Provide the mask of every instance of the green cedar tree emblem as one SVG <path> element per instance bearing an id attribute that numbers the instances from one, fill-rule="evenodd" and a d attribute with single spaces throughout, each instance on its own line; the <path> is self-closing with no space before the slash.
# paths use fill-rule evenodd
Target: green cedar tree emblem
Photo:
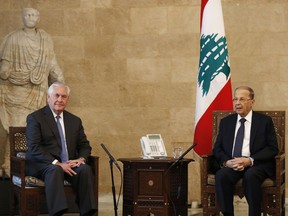
<path id="1" fill-rule="evenodd" d="M 214 34 L 210 35 L 202 35 L 200 42 L 201 46 L 199 66 L 198 77 L 198 85 L 202 87 L 202 96 L 207 95 L 210 89 L 210 85 L 211 81 L 221 73 L 225 73 L 226 79 L 228 79 L 230 73 L 229 60 L 227 48 L 227 44 L 226 37 L 217 37 L 218 34 Z"/>

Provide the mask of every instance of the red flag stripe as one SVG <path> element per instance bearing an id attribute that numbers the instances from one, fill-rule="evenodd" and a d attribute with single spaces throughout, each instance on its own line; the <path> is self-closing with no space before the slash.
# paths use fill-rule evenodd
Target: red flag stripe
<path id="1" fill-rule="evenodd" d="M 212 149 L 212 118 L 212 114 L 213 110 L 233 110 L 232 99 L 231 83 L 230 78 L 229 80 L 214 100 L 210 105 L 206 111 L 202 116 L 198 122 L 195 129 L 194 143 L 198 144 L 196 145 L 194 149 L 199 155 L 210 154 Z"/>
<path id="2" fill-rule="evenodd" d="M 201 33 L 202 24 L 203 12 L 206 5 L 208 1 L 209 0 L 202 0 L 201 4 L 201 8 L 200 21 L 200 31 Z"/>

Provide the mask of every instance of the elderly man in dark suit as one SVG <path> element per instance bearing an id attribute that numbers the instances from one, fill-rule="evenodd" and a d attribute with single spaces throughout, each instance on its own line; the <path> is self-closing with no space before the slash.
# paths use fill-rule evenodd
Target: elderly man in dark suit
<path id="1" fill-rule="evenodd" d="M 216 172 L 216 193 L 222 212 L 225 216 L 234 216 L 233 195 L 233 185 L 242 177 L 245 196 L 249 205 L 249 216 L 261 216 L 261 206 L 262 192 L 261 185 L 266 178 L 275 176 L 275 162 L 274 158 L 278 152 L 278 148 L 276 135 L 272 119 L 265 115 L 253 111 L 252 109 L 254 102 L 254 90 L 246 86 L 237 87 L 234 93 L 233 103 L 236 113 L 222 119 L 219 126 L 219 132 L 213 150 L 213 154 L 219 162 L 222 168 Z"/>
<path id="2" fill-rule="evenodd" d="M 76 200 L 80 210 L 80 214 L 84 216 L 93 215 L 96 209 L 95 198 L 92 181 L 93 177 L 91 168 L 85 163 L 91 152 L 91 147 L 86 137 L 82 123 L 80 118 L 64 110 L 67 104 L 69 97 L 70 89 L 66 84 L 56 82 L 49 87 L 47 97 L 48 105 L 32 113 L 27 116 L 27 122 L 26 133 L 28 148 L 26 159 L 27 159 L 27 168 L 26 173 L 44 180 L 47 204 L 48 210 L 50 215 L 62 215 L 68 210 L 67 200 L 65 196 L 63 183 L 64 179 L 70 182 L 75 190 L 77 195 Z"/>

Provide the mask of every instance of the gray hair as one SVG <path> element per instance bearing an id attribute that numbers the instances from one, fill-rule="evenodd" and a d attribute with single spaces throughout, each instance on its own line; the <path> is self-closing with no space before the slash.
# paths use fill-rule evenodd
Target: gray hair
<path id="1" fill-rule="evenodd" d="M 59 87 L 63 87 L 66 88 L 68 97 L 70 93 L 70 89 L 69 86 L 64 83 L 60 82 L 54 82 L 53 85 L 52 83 L 48 89 L 47 94 L 50 95 L 51 95 L 55 88 Z"/>
<path id="2" fill-rule="evenodd" d="M 235 93 L 238 89 L 247 90 L 249 91 L 249 97 L 252 99 L 254 99 L 254 94 L 255 96 L 254 91 L 251 87 L 247 86 L 240 86 L 236 88 L 234 92 Z"/>

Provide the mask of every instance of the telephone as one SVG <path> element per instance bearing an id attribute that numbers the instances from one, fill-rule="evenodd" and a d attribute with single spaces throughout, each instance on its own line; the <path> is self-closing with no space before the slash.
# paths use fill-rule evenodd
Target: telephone
<path id="1" fill-rule="evenodd" d="M 163 157 L 167 157 L 167 154 L 164 143 L 162 139 L 160 134 L 148 134 L 145 136 L 141 137 L 140 142 L 142 148 L 142 152 L 143 158 L 148 158 Z"/>

